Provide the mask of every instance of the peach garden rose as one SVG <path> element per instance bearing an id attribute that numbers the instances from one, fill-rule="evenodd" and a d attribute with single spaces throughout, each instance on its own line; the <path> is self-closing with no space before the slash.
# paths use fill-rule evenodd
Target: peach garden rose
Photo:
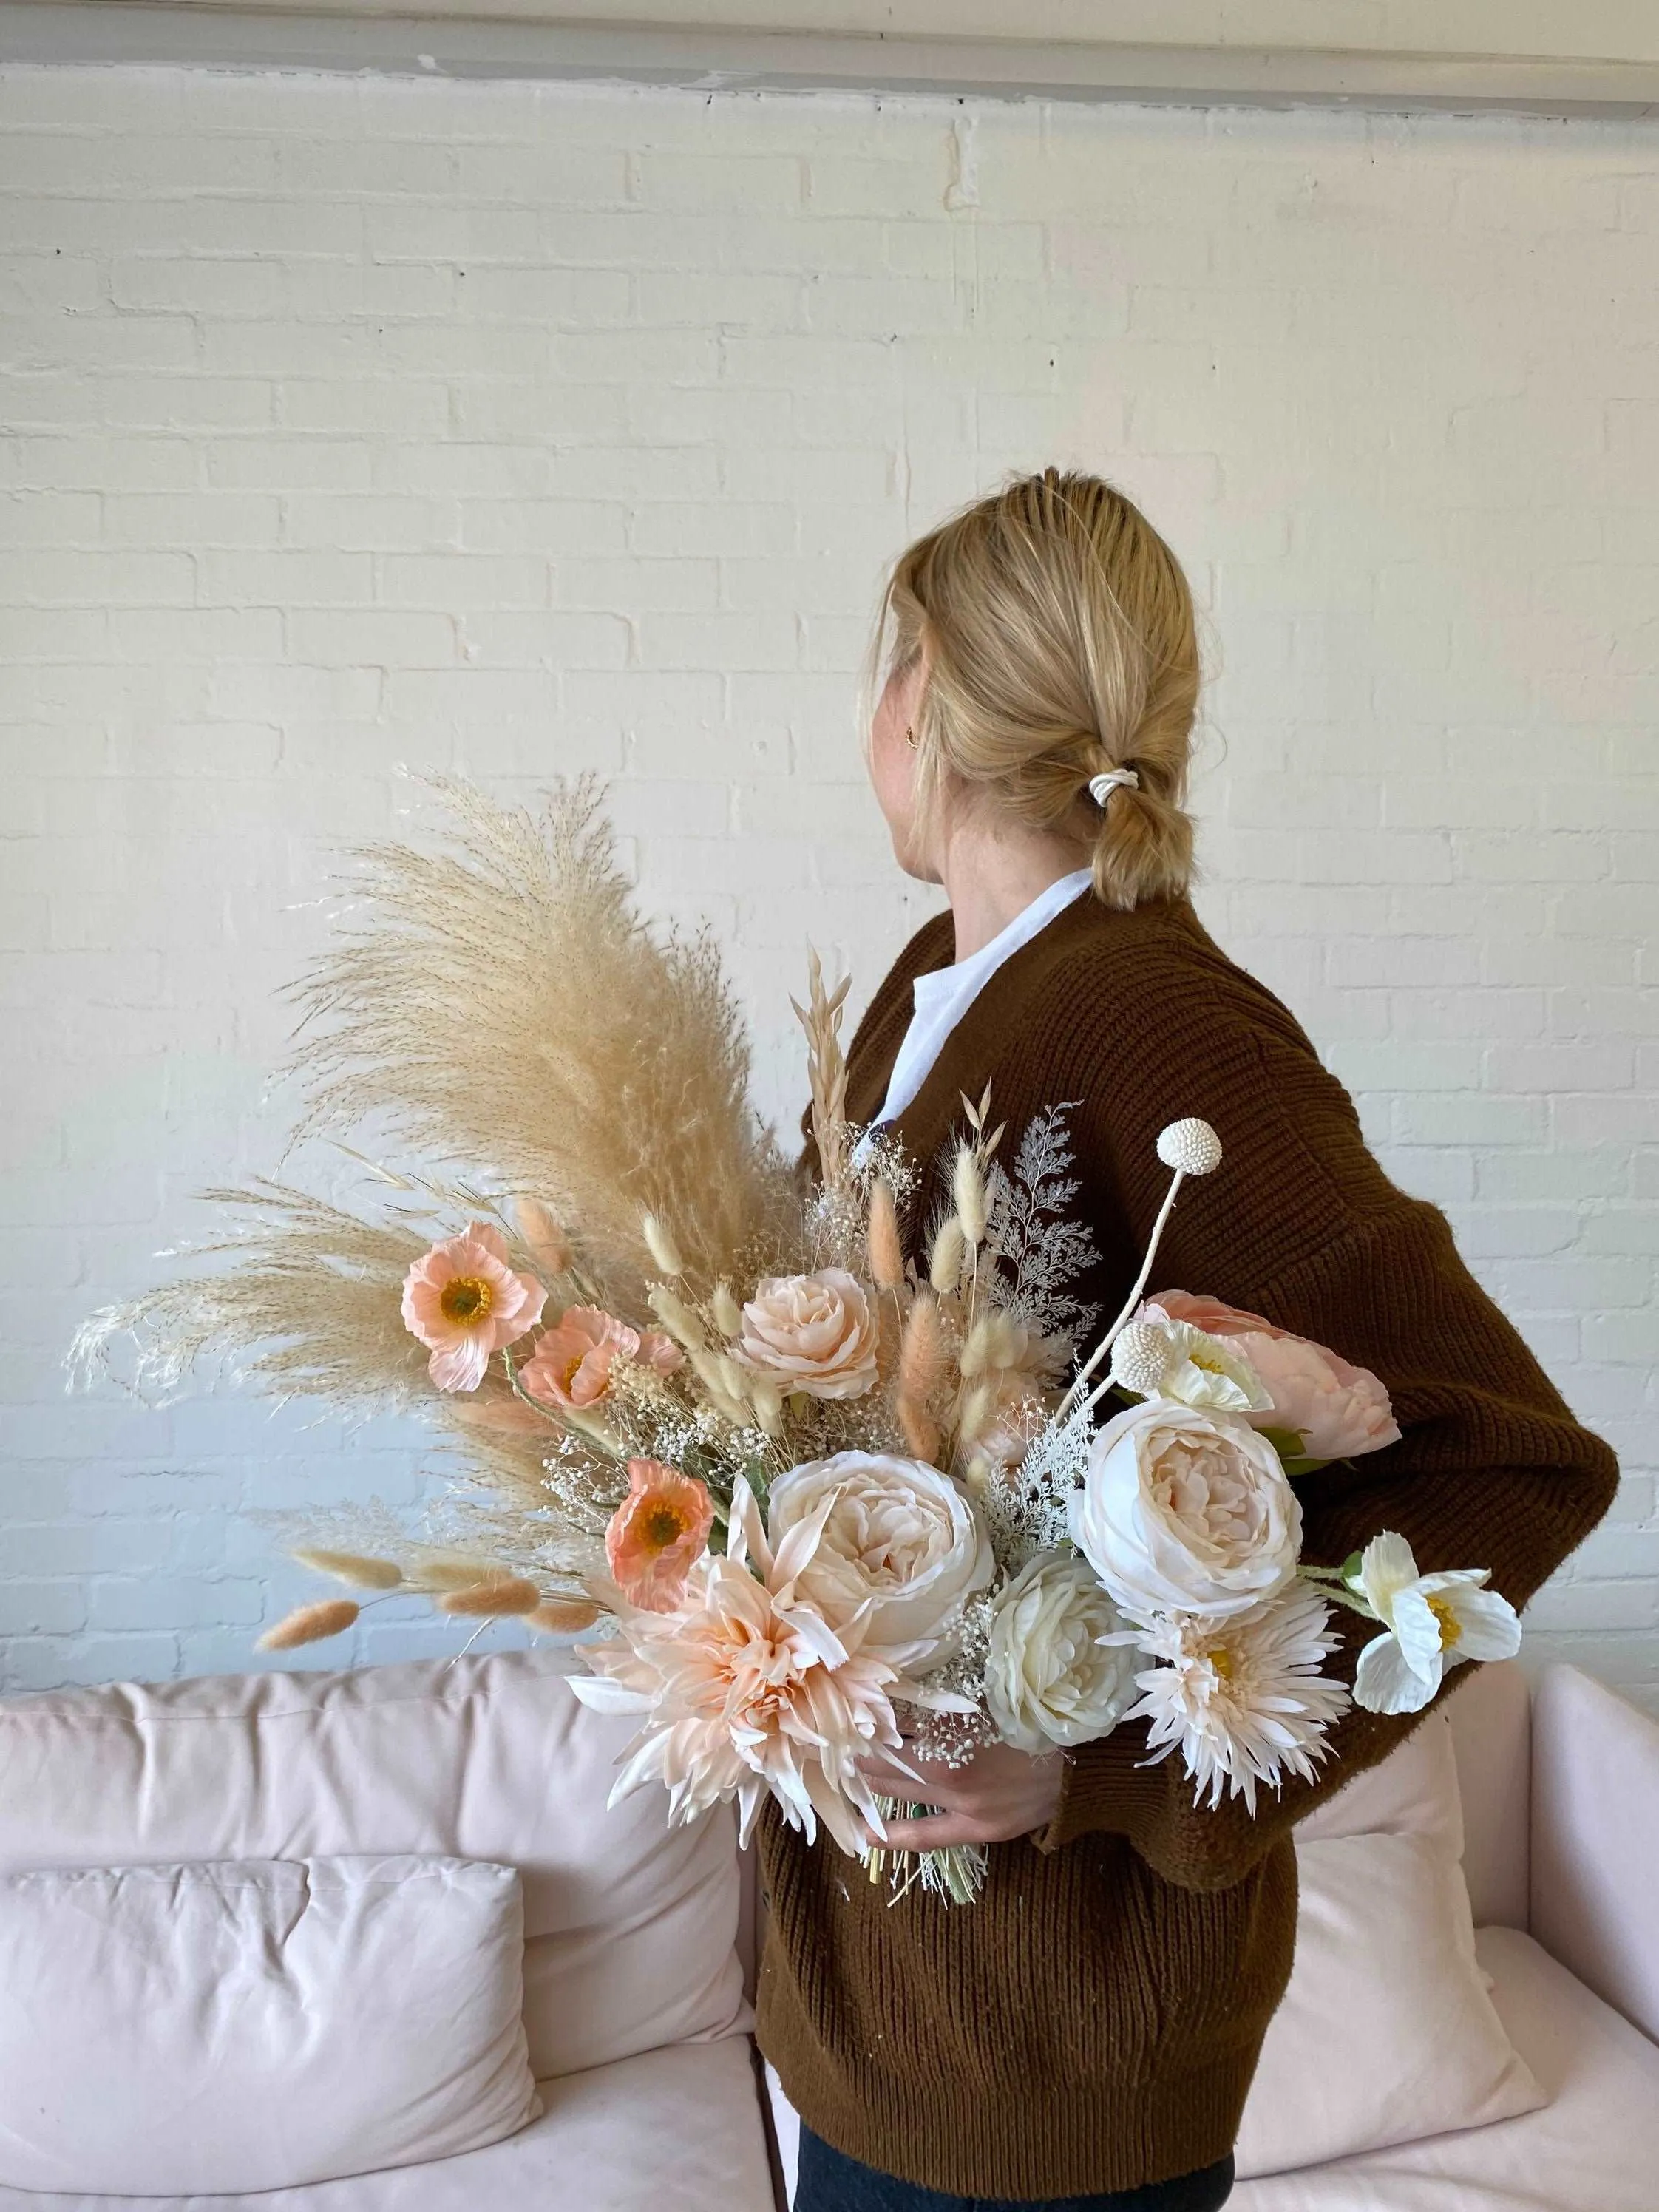
<path id="1" fill-rule="evenodd" d="M 782 1392 L 799 1391 L 826 1400 L 860 1396 L 873 1387 L 877 1373 L 877 1328 L 863 1289 L 849 1273 L 830 1267 L 809 1274 L 764 1278 L 743 1309 L 735 1355 L 743 1365 L 775 1382 Z"/>

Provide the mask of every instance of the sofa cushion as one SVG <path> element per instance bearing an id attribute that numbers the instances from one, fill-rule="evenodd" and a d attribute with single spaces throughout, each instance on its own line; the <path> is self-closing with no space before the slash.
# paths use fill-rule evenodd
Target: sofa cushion
<path id="1" fill-rule="evenodd" d="M 451 2158 L 245 2197 L 216 2194 L 155 2198 L 0 2190 L 0 2212 L 472 2212 L 499 2206 L 506 2212 L 644 2212 L 653 2206 L 677 2212 L 773 2212 L 774 2203 L 749 2041 L 741 2037 L 658 2051 L 538 2084 L 545 2109 L 529 2126 L 488 2148 Z"/>
<path id="2" fill-rule="evenodd" d="M 0 2179 L 14 2188 L 167 2193 L 264 2191 L 471 2151 L 511 2133 L 541 2112 L 526 2057 L 522 2009 L 523 1907 L 517 1873 L 500 1865 L 398 1856 L 250 1861 L 25 1873 L 0 1877 Z"/>
<path id="3" fill-rule="evenodd" d="M 1542 2094 L 1503 2029 L 1478 1967 L 1468 1902 L 1457 1862 L 1437 1838 L 1419 1834 L 1369 1834 L 1328 1841 L 1297 1841 L 1299 1906 L 1294 1966 L 1285 1998 L 1270 2024 L 1242 2123 L 1236 2158 L 1240 2176 L 1271 2174 L 1451 2130 L 1483 2126 L 1535 2108 Z"/>
<path id="4" fill-rule="evenodd" d="M 1464 1826 L 1453 1738 L 1445 1716 L 1437 1712 L 1425 1718 L 1387 1758 L 1350 1779 L 1297 1824 L 1296 1834 L 1302 1841 L 1326 1841 L 1370 1833 L 1415 1834 L 1436 1838 L 1455 1860 L 1464 1849 Z"/>
<path id="5" fill-rule="evenodd" d="M 532 2070 L 539 2077 L 599 2064 L 658 2045 L 742 2033 L 750 2021 L 734 1949 L 739 1892 L 732 1812 L 724 1807 L 690 1828 L 668 1828 L 665 1793 L 642 1790 L 611 1812 L 605 1801 L 633 1725 L 582 1708 L 568 1687 L 568 1649 L 544 1649 L 343 1671 L 276 1672 L 58 1691 L 0 1702 L 0 1869 L 368 1853 L 441 1855 L 513 1864 L 521 1872 L 526 1927 L 525 2014 Z"/>
<path id="6" fill-rule="evenodd" d="M 1547 2097 L 1542 2108 L 1493 2126 L 1447 2134 L 1310 2170 L 1239 2183 L 1227 2212 L 1651 2212 L 1659 2191 L 1659 2049 L 1578 1982 L 1526 1935 L 1497 1926 L 1480 1931 L 1477 1947 L 1499 2017 Z"/>

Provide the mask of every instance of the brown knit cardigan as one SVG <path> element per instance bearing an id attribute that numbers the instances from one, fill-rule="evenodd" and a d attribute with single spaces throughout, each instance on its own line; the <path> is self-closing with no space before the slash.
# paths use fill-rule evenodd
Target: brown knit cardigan
<path id="1" fill-rule="evenodd" d="M 1424 1570 L 1483 1565 L 1518 1607 L 1583 1540 L 1611 1503 L 1618 1470 L 1609 1447 L 1578 1425 L 1516 1332 L 1464 1268 L 1440 1212 L 1395 1188 L 1365 1148 L 1352 1104 L 1283 1004 L 1221 953 L 1184 901 L 1118 914 L 1085 895 L 996 970 L 950 1038 L 898 1130 L 927 1174 L 910 1232 L 912 1252 L 949 1162 L 963 1091 L 976 1098 L 987 1082 L 1010 1156 L 1032 1114 L 1067 1101 L 1082 1189 L 1076 1206 L 1105 1257 L 1079 1288 L 1109 1316 L 1127 1292 L 1168 1179 L 1154 1152 L 1161 1127 L 1188 1115 L 1211 1121 L 1226 1149 L 1221 1170 L 1184 1188 L 1163 1243 L 1153 1285 L 1212 1294 L 1328 1344 L 1385 1381 L 1404 1437 L 1386 1450 L 1301 1480 L 1307 1559 L 1333 1565 L 1386 1527 L 1405 1534 Z M 806 2124 L 848 2155 L 930 2189 L 972 2197 L 1040 2198 L 1131 2188 L 1212 2164 L 1231 2148 L 1263 2036 L 1289 1976 L 1297 1917 L 1293 1821 L 1402 1739 L 1413 1722 L 1355 1710 L 1334 1727 L 1318 1782 L 1199 1810 L 1177 1758 L 1147 1766 L 1144 1722 L 1070 1753 L 1058 1816 L 1039 1836 L 994 1846 L 980 1901 L 957 1909 L 915 1890 L 896 1905 L 826 1838 L 810 1849 L 768 1808 L 761 1838 L 770 1921 L 760 1982 L 758 2037 Z M 848 1115 L 866 1121 L 877 1113 L 912 1009 L 911 980 L 951 960 L 950 915 L 925 924 L 882 983 L 849 1050 Z M 1342 1613 L 1345 1676 L 1368 1626 Z"/>

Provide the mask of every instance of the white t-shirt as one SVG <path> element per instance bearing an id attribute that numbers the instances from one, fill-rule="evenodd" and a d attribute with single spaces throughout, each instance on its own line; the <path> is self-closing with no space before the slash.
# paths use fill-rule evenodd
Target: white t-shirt
<path id="1" fill-rule="evenodd" d="M 886 1121 L 902 1113 L 918 1094 L 951 1034 L 992 975 L 1015 952 L 1092 885 L 1091 870 L 1083 867 L 1053 882 L 987 945 L 965 959 L 944 969 L 919 975 L 913 981 L 914 1013 L 893 1066 L 878 1121 Z"/>

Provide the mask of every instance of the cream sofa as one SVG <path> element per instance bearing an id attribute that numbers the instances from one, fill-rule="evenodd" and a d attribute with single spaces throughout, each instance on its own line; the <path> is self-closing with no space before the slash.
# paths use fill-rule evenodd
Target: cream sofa
<path id="1" fill-rule="evenodd" d="M 520 2212 L 769 2212 L 785 2200 L 793 2115 L 761 2087 L 750 2033 L 755 1887 L 726 1816 L 671 1833 L 652 1790 L 607 1814 L 603 1801 L 627 1727 L 580 1709 L 565 1684 L 566 1656 L 545 1650 L 343 1673 L 268 1674 L 46 1693 L 0 1703 L 0 1881 L 22 1870 L 377 1853 L 436 1855 L 517 1868 L 523 1887 L 523 2021 L 543 2111 L 514 2135 L 461 2154 L 250 2194 L 163 2194 L 136 2171 L 125 2195 L 0 2187 L 0 2212 L 113 2212 L 138 2200 L 172 2212 L 467 2212 L 493 2200 Z M 1659 1729 L 1578 1673 L 1551 1669 L 1531 1698 L 1517 1668 L 1474 1672 L 1449 1704 L 1457 1779 L 1433 1820 L 1461 1822 L 1464 1868 L 1498 2014 L 1549 2101 L 1520 2118 L 1239 2183 L 1237 2212 L 1654 2212 L 1659 2196 L 1659 1926 L 1652 1881 L 1659 1826 Z"/>

